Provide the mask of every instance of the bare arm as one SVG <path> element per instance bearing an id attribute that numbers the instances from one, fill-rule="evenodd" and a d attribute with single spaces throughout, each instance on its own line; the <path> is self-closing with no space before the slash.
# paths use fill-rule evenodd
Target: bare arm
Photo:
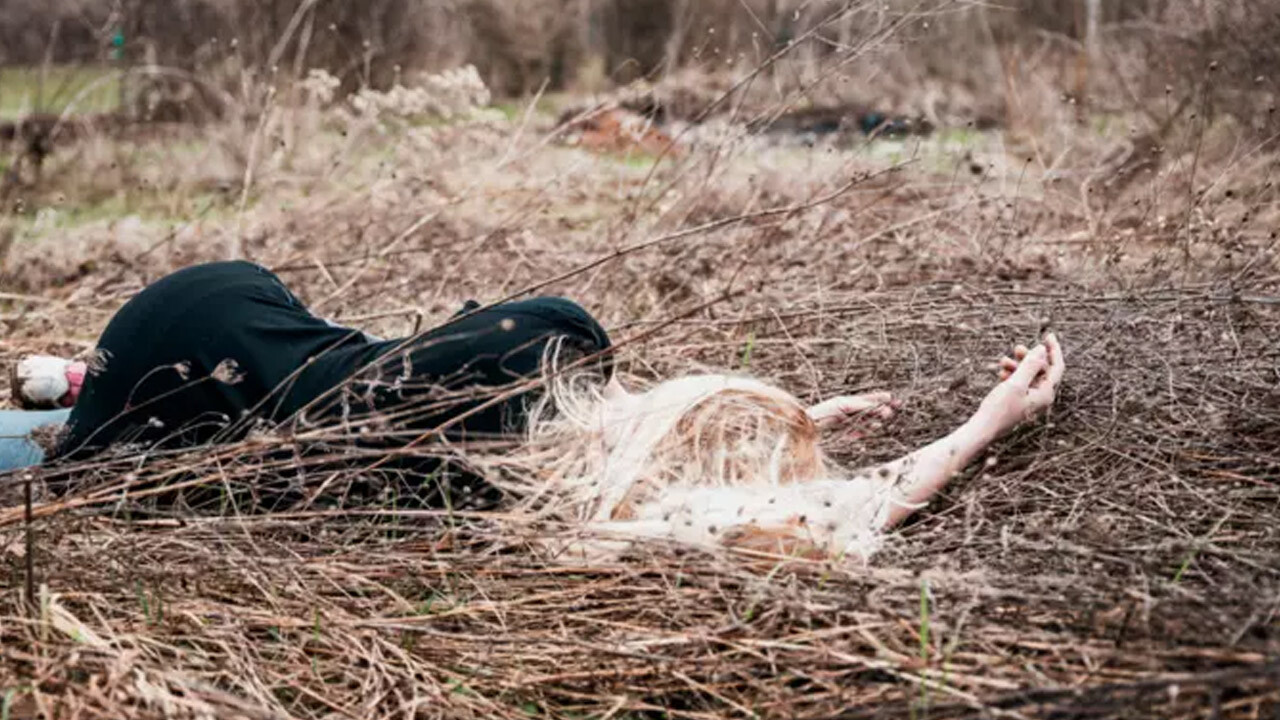
<path id="1" fill-rule="evenodd" d="M 965 468 L 996 438 L 979 414 L 975 414 L 952 433 L 908 455 L 880 466 L 870 472 L 874 479 L 894 485 L 889 498 L 892 506 L 886 518 L 884 529 L 898 525 L 945 487 L 949 481 Z"/>
<path id="2" fill-rule="evenodd" d="M 1061 348 L 1055 336 L 1050 333 L 1041 345 L 1030 351 L 1020 347 L 1015 352 L 1016 359 L 1006 357 L 1001 360 L 1001 381 L 984 400 L 977 411 L 955 431 L 923 448 L 871 471 L 874 479 L 893 484 L 891 496 L 892 507 L 885 523 L 886 528 L 897 525 L 934 496 L 956 475 L 973 461 L 986 447 L 1021 423 L 1048 408 L 1054 400 L 1057 387 L 1065 370 Z"/>
<path id="3" fill-rule="evenodd" d="M 815 404 L 807 409 L 807 413 L 820 429 L 829 429 L 854 419 L 863 418 L 886 420 L 892 416 L 899 404 L 888 391 L 876 391 L 859 395 L 834 397 Z"/>
<path id="4" fill-rule="evenodd" d="M 764 484 L 667 488 L 655 502 L 642 504 L 635 518 L 593 524 L 595 530 L 670 539 L 706 547 L 728 547 L 784 555 L 832 556 L 845 554 L 869 557 L 878 545 L 880 532 L 897 524 L 937 493 L 956 474 L 975 459 L 991 442 L 1052 404 L 1056 387 L 1064 371 L 1061 349 L 1052 334 L 1036 350 L 1016 349 L 1016 359 L 1002 358 L 1002 379 L 968 420 L 949 435 L 903 457 L 861 473 L 861 482 L 842 479 L 820 480 L 781 486 Z M 811 407 L 809 415 L 822 425 L 869 413 L 882 418 L 891 414 L 894 404 L 885 392 L 836 399 Z"/>

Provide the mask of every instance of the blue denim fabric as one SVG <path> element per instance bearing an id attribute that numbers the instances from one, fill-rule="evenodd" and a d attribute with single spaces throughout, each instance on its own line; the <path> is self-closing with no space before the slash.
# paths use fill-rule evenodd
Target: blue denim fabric
<path id="1" fill-rule="evenodd" d="M 44 451 L 28 437 L 33 429 L 44 426 L 65 424 L 70 414 L 70 408 L 46 411 L 0 410 L 0 472 L 14 470 L 38 465 L 44 460 Z"/>

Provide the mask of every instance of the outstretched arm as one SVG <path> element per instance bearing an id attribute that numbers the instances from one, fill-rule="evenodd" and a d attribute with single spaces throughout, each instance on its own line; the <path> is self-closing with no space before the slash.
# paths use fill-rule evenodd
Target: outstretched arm
<path id="1" fill-rule="evenodd" d="M 897 460 L 861 472 L 861 482 L 842 479 L 819 480 L 787 485 L 757 484 L 666 488 L 656 502 L 643 504 L 637 517 L 593 524 L 594 530 L 670 539 L 707 547 L 726 547 L 783 555 L 836 556 L 845 554 L 866 557 L 875 551 L 880 532 L 897 524 L 932 497 L 997 438 L 1051 405 L 1064 370 L 1061 348 L 1052 334 L 1036 350 L 1016 349 L 1013 357 L 1001 359 L 1001 381 L 987 396 L 973 416 L 951 434 Z M 810 408 L 810 417 L 823 426 L 859 416 L 888 417 L 894 406 L 887 394 L 874 393 L 864 396 L 837 398 Z"/>
<path id="2" fill-rule="evenodd" d="M 965 423 L 945 437 L 908 455 L 871 470 L 874 480 L 892 484 L 891 499 L 893 506 L 887 516 L 885 528 L 897 525 L 936 494 L 957 474 L 967 466 L 991 443 L 1017 426 L 1051 406 L 1065 369 L 1061 347 L 1053 334 L 1049 334 L 1041 345 L 1030 351 L 1021 346 L 1015 349 L 1014 356 L 1002 358 L 1000 365 L 1001 382 L 989 393 L 978 409 Z"/>

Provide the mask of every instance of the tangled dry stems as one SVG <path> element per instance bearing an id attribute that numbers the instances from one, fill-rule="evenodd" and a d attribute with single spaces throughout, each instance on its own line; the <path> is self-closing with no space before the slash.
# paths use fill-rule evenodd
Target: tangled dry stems
<path id="1" fill-rule="evenodd" d="M 36 608 L 25 607 L 24 512 L 16 505 L 0 514 L 8 578 L 0 625 L 9 716 L 266 717 L 1262 717 L 1280 705 L 1275 616 L 1280 589 L 1276 478 L 1280 476 L 1276 269 L 1269 236 L 1238 217 L 1269 213 L 1273 191 L 1235 174 L 1248 199 L 1206 193 L 1193 209 L 1128 203 L 1083 207 L 1028 181 L 889 170 L 864 157 L 847 164 L 768 153 L 705 152 L 653 170 L 540 145 L 514 153 L 510 135 L 460 136 L 443 166 L 400 165 L 395 183 L 339 190 L 289 211 L 258 207 L 233 221 L 263 233 L 245 247 L 328 313 L 367 320 L 382 332 L 410 332 L 415 317 L 446 317 L 465 297 L 500 298 L 549 277 L 549 289 L 582 298 L 623 344 L 626 371 L 651 376 L 698 367 L 734 367 L 766 377 L 805 397 L 887 387 L 908 401 L 899 421 L 864 443 L 834 439 L 832 452 L 850 464 L 894 456 L 954 426 L 992 382 L 986 362 L 1051 327 L 1065 339 L 1070 376 L 1053 416 L 1003 442 L 867 567 L 754 557 L 713 557 L 653 546 L 618 564 L 575 569 L 543 556 L 532 541 L 548 530 L 507 514 L 404 508 L 385 498 L 357 502 L 339 492 L 369 480 L 361 466 L 291 463 L 296 438 L 268 434 L 215 450 L 119 457 L 38 472 L 35 484 L 76 479 L 74 494 L 35 506 Z M 9 297 L 4 353 L 75 348 L 136 288 L 176 265 L 217 255 L 219 246 L 164 234 L 84 251 L 76 271 L 32 253 L 14 260 L 31 285 Z M 222 504 L 220 514 L 145 511 L 145 488 L 159 481 L 235 491 L 284 478 L 327 501 L 268 512 Z M 340 455 L 342 427 L 310 435 Z M 376 191 L 405 199 L 370 210 Z M 447 448 L 465 458 L 494 448 Z M 5 478 L 6 494 L 21 488 L 22 475 Z"/>
<path id="2" fill-rule="evenodd" d="M 34 619 L 24 613 L 17 590 L 7 593 L 6 662 L 56 714 L 167 716 L 562 716 L 664 712 L 676 718 L 758 713 L 769 717 L 902 716 L 910 705 L 935 717 L 1039 716 L 1049 709 L 1085 717 L 1197 716 L 1215 703 L 1226 716 L 1245 717 L 1277 703 L 1272 618 L 1280 575 L 1274 527 L 1280 412 L 1276 397 L 1275 305 L 1246 283 L 1230 292 L 1212 285 L 1092 293 L 1046 283 L 1033 293 L 902 290 L 851 294 L 820 308 L 792 308 L 781 320 L 738 319 L 756 326 L 757 357 L 789 359 L 766 350 L 769 339 L 806 349 L 831 384 L 842 384 L 839 354 L 858 383 L 907 388 L 915 410 L 872 450 L 892 454 L 960 418 L 982 387 L 948 360 L 987 356 L 1011 335 L 1028 336 L 1045 317 L 1073 342 L 1071 381 L 1052 420 L 1007 442 L 943 504 L 900 535 L 870 569 L 778 560 L 768 568 L 658 548 L 627 563 L 587 569 L 563 568 L 526 543 L 537 531 L 507 517 L 366 507 L 242 516 L 130 520 L 111 496 L 37 524 L 40 576 L 48 590 Z M 260 478 L 267 448 L 240 447 L 155 461 L 144 472 L 233 484 Z M 737 349 L 733 323 L 721 317 L 702 348 Z M 17 581 L 21 514 L 6 515 L 13 579 Z M 838 352 L 821 352 L 829 338 L 842 338 Z"/>

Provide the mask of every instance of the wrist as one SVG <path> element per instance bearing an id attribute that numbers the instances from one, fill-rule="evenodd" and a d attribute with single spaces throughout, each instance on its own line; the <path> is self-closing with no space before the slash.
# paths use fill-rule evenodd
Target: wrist
<path id="1" fill-rule="evenodd" d="M 1001 414 L 994 412 L 992 408 L 986 407 L 980 407 L 962 426 L 961 431 L 967 440 L 978 445 L 985 446 L 997 440 L 1010 430 L 1011 426 Z"/>

